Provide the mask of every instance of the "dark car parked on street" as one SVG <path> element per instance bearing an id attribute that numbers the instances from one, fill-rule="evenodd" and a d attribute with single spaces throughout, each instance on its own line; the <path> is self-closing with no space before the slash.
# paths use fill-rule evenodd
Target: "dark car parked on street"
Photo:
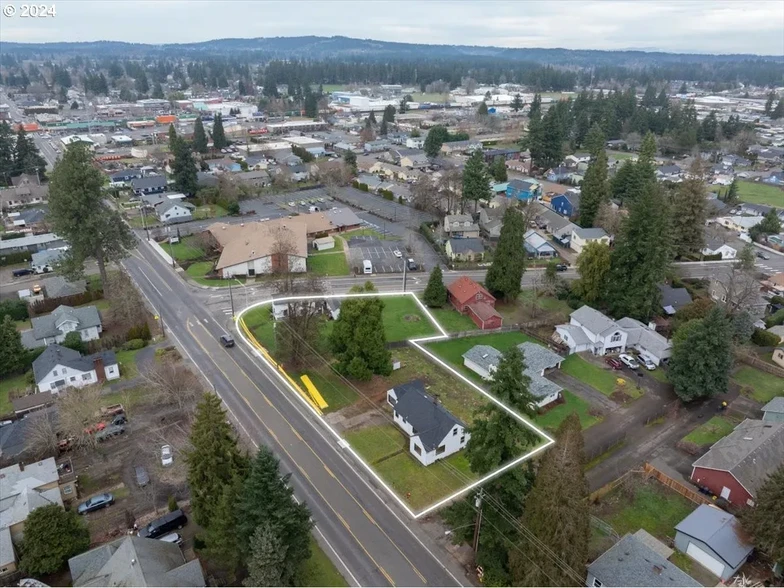
<path id="1" fill-rule="evenodd" d="M 96 511 L 114 504 L 114 498 L 112 494 L 108 493 L 105 494 L 97 495 L 80 504 L 77 508 L 78 515 Z"/>
<path id="2" fill-rule="evenodd" d="M 177 509 L 153 521 L 138 531 L 138 537 L 155 539 L 171 532 L 176 529 L 182 529 L 187 523 L 188 519 L 181 509 Z"/>
<path id="3" fill-rule="evenodd" d="M 12 272 L 13 277 L 21 277 L 29 275 L 31 275 L 35 272 L 32 269 L 28 268 L 22 268 L 24 269 L 19 269 L 13 270 L 13 274 Z"/>

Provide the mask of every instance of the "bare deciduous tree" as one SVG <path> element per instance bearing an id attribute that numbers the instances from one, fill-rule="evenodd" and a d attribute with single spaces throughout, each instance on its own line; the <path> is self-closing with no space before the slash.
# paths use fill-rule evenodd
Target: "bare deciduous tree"
<path id="1" fill-rule="evenodd" d="M 143 371 L 142 375 L 156 401 L 164 405 L 175 405 L 181 410 L 192 404 L 204 393 L 200 381 L 196 376 L 184 363 L 170 359 L 164 359 L 160 361 L 154 361 Z"/>
<path id="2" fill-rule="evenodd" d="M 125 271 L 120 271 L 109 274 L 107 289 L 105 296 L 111 303 L 111 318 L 120 325 L 131 326 L 143 323 L 147 318 L 147 313 L 142 299 Z"/>
<path id="3" fill-rule="evenodd" d="M 280 292 L 287 292 L 292 291 L 295 275 L 291 270 L 291 261 L 290 257 L 297 252 L 296 246 L 293 233 L 287 228 L 282 226 L 273 229 L 274 239 L 270 252 L 272 267 L 272 274 L 276 277 L 275 289 Z"/>
<path id="4" fill-rule="evenodd" d="M 614 209 L 611 203 L 604 203 L 600 205 L 594 220 L 594 225 L 597 227 L 602 228 L 610 235 L 617 235 L 620 229 L 623 218 L 623 214 L 619 211 Z"/>
<path id="5" fill-rule="evenodd" d="M 464 211 L 464 202 L 462 198 L 462 172 L 457 169 L 451 169 L 443 172 L 439 182 L 439 192 L 441 199 L 441 211 L 444 215 L 459 211 L 462 215 Z"/>
<path id="6" fill-rule="evenodd" d="M 427 175 L 421 175 L 411 187 L 412 199 L 412 204 L 415 209 L 430 212 L 436 212 L 440 211 L 439 202 L 438 188 L 433 182 L 431 178 Z"/>
<path id="7" fill-rule="evenodd" d="M 25 450 L 30 452 L 35 459 L 39 459 L 56 454 L 58 447 L 58 426 L 56 413 L 50 410 L 40 410 L 25 417 L 26 423 L 25 446 Z"/>
<path id="8" fill-rule="evenodd" d="M 276 340 L 277 354 L 285 364 L 295 368 L 301 367 L 313 353 L 312 349 L 313 343 L 318 337 L 318 329 L 325 311 L 325 302 L 310 300 L 304 301 L 289 301 L 285 320 L 279 322 L 276 328 Z M 325 291 L 323 282 L 315 276 L 305 278 L 285 283 L 278 282 L 278 286 L 286 286 L 286 290 L 277 289 L 279 295 L 317 294 Z"/>
<path id="9" fill-rule="evenodd" d="M 102 385 L 92 385 L 79 388 L 71 388 L 61 393 L 56 403 L 58 414 L 60 432 L 67 438 L 71 439 L 71 443 L 77 447 L 93 447 L 96 443 L 96 438 L 92 429 L 100 420 L 100 411 L 102 403 L 101 396 Z"/>

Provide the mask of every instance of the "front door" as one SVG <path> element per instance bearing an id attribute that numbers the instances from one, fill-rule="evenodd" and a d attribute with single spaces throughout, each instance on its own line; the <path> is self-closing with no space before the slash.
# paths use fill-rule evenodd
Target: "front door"
<path id="1" fill-rule="evenodd" d="M 729 488 L 725 487 L 723 487 L 720 494 L 721 498 L 728 500 L 731 492 Z"/>

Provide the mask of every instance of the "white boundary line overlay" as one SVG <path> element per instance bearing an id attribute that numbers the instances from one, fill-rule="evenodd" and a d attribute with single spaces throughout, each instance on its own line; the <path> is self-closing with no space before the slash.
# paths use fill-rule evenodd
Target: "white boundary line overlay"
<path id="1" fill-rule="evenodd" d="M 381 485 L 412 518 L 418 519 L 527 460 L 546 449 L 555 443 L 555 439 L 518 413 L 425 348 L 420 344 L 446 340 L 451 338 L 414 292 L 373 292 L 292 296 L 273 298 L 263 301 L 256 302 L 239 311 L 236 315 L 235 322 L 240 321 L 245 313 L 257 307 L 279 302 L 305 300 L 339 298 L 392 297 L 409 296 L 413 298 L 419 307 L 441 334 L 433 336 L 410 339 L 409 343 L 451 374 L 484 396 L 524 425 L 535 432 L 546 441 L 531 451 L 517 458 L 457 491 L 418 512 L 414 512 L 403 500 L 324 418 L 320 415 L 246 337 L 242 329 L 237 329 L 238 336 L 278 379 L 338 441 L 340 447 L 346 450 L 358 461 L 377 483 Z"/>

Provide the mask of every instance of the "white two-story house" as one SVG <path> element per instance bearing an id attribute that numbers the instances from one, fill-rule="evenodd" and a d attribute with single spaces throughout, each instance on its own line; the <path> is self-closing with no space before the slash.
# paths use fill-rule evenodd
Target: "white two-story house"
<path id="1" fill-rule="evenodd" d="M 78 351 L 55 344 L 48 346 L 45 350 L 32 364 L 35 379 L 39 392 L 50 392 L 58 394 L 67 387 L 80 387 L 105 381 L 118 379 L 120 377 L 119 366 L 114 351 L 103 351 L 92 355 L 82 356 Z"/>
<path id="2" fill-rule="evenodd" d="M 471 435 L 466 431 L 466 425 L 452 414 L 425 391 L 424 385 L 419 379 L 398 386 L 387 391 L 387 401 L 393 409 L 394 422 L 409 436 L 409 451 L 421 463 L 426 466 L 464 449 Z"/>
<path id="3" fill-rule="evenodd" d="M 102 330 L 102 323 L 100 315 L 95 305 L 77 308 L 61 305 L 48 315 L 31 318 L 32 329 L 22 333 L 22 344 L 29 349 L 57 343 L 62 343 L 69 332 L 79 332 L 82 341 L 89 341 L 98 339 Z"/>
<path id="4" fill-rule="evenodd" d="M 449 238 L 479 238 L 479 225 L 474 223 L 471 215 L 446 215 L 444 219 L 444 231 Z"/>

